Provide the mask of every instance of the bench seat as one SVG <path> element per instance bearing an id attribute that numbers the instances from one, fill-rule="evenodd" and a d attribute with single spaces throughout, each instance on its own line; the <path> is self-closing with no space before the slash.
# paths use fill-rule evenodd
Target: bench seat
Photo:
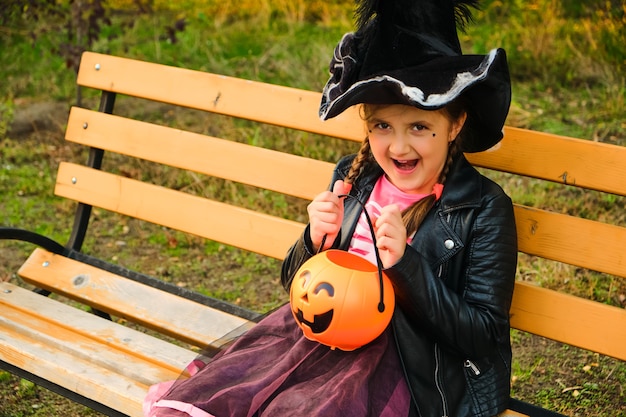
<path id="1" fill-rule="evenodd" d="M 9 283 L 0 283 L 1 326 L 0 345 L 1 359 L 12 365 L 126 415 L 141 416 L 141 400 L 145 395 L 149 386 L 157 381 L 171 380 L 180 377 L 186 365 L 196 357 L 197 353 L 158 338 L 140 332 Z"/>
<path id="2" fill-rule="evenodd" d="M 34 251 L 18 272 L 23 279 L 34 286 L 69 298 L 114 316 L 125 319 L 197 347 L 205 347 L 236 329 L 245 330 L 252 322 L 240 317 L 181 297 L 69 258 L 54 254 L 39 248 Z"/>

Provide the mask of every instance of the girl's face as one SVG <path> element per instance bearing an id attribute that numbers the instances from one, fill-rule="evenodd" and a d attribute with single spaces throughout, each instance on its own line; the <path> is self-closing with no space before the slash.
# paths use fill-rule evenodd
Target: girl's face
<path id="1" fill-rule="evenodd" d="M 456 121 L 450 120 L 442 110 L 428 111 L 411 106 L 398 104 L 385 106 L 371 106 L 371 112 L 366 121 L 371 151 L 375 159 L 385 172 L 387 178 L 399 189 L 407 193 L 431 194 L 433 187 L 437 182 L 447 160 L 449 143 L 454 140 L 461 129 L 466 117 L 465 113 Z"/>

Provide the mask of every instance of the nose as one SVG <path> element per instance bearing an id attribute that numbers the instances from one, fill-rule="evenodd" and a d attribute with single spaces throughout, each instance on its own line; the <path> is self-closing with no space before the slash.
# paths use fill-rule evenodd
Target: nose
<path id="1" fill-rule="evenodd" d="M 389 145 L 389 152 L 393 155 L 397 156 L 401 156 L 406 154 L 410 152 L 409 140 L 405 134 L 400 133 L 396 133 L 391 141 Z"/>

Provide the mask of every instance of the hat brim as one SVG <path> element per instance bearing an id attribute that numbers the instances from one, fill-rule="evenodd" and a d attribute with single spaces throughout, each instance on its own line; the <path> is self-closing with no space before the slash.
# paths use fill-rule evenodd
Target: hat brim
<path id="1" fill-rule="evenodd" d="M 502 139 L 502 131 L 509 109 L 511 98 L 510 80 L 505 52 L 501 49 L 495 49 L 486 55 L 469 55 L 447 56 L 433 59 L 420 65 L 371 76 L 350 86 L 350 88 L 333 100 L 328 100 L 327 91 L 332 85 L 325 88 L 320 109 L 320 118 L 324 120 L 337 116 L 351 106 L 364 103 L 373 104 L 406 104 L 426 110 L 436 110 L 442 108 L 463 94 L 468 103 L 468 118 L 466 122 L 472 134 L 465 137 L 461 147 L 464 152 L 478 152 L 488 149 Z"/>

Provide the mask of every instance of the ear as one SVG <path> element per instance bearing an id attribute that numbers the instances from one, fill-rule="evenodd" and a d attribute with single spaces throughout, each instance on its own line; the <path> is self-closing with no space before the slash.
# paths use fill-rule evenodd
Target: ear
<path id="1" fill-rule="evenodd" d="M 464 112 L 454 121 L 453 121 L 450 132 L 449 142 L 450 142 L 454 141 L 462 129 L 467 118 L 467 114 L 468 113 Z"/>

